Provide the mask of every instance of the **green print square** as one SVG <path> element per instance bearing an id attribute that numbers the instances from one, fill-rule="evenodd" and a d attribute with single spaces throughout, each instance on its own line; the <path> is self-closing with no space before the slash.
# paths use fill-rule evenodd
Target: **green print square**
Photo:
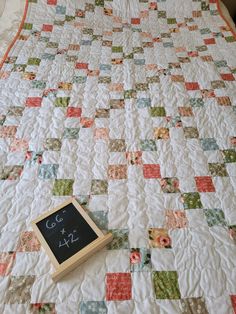
<path id="1" fill-rule="evenodd" d="M 176 24 L 177 23 L 176 18 L 167 18 L 167 24 Z"/>
<path id="2" fill-rule="evenodd" d="M 230 43 L 230 42 L 234 42 L 235 40 L 234 36 L 227 36 L 229 37 L 225 37 L 225 40 Z"/>
<path id="3" fill-rule="evenodd" d="M 104 0 L 95 0 L 95 6 L 102 6 L 103 8 L 104 4 Z"/>
<path id="4" fill-rule="evenodd" d="M 28 61 L 28 65 L 34 65 L 39 66 L 41 61 L 41 59 L 37 58 L 29 58 Z"/>
<path id="5" fill-rule="evenodd" d="M 128 249 L 129 247 L 128 236 L 129 232 L 128 229 L 114 229 L 109 231 L 113 234 L 113 238 L 112 242 L 106 247 L 110 250 L 124 249 Z"/>
<path id="6" fill-rule="evenodd" d="M 157 149 L 156 145 L 155 140 L 141 140 L 140 147 L 141 145 L 141 150 L 144 151 L 157 151 Z"/>
<path id="7" fill-rule="evenodd" d="M 220 209 L 204 209 L 204 213 L 209 227 L 211 227 L 217 225 L 226 226 L 227 224 L 225 220 L 224 212 Z"/>
<path id="8" fill-rule="evenodd" d="M 32 88 L 39 89 L 45 89 L 46 87 L 46 82 L 42 81 L 32 81 Z"/>
<path id="9" fill-rule="evenodd" d="M 236 162 L 236 151 L 233 149 L 226 149 L 228 150 L 223 150 L 222 152 L 225 164 L 226 163 L 231 163 Z"/>
<path id="10" fill-rule="evenodd" d="M 63 139 L 78 139 L 79 137 L 79 133 L 80 129 L 78 128 L 65 128 L 63 135 Z"/>
<path id="11" fill-rule="evenodd" d="M 154 108 L 150 108 L 150 111 L 151 117 L 164 117 L 166 116 L 166 112 L 164 107 L 152 107 Z"/>
<path id="12" fill-rule="evenodd" d="M 108 184 L 107 180 L 92 180 L 91 191 L 91 195 L 100 195 L 107 194 L 108 190 Z"/>
<path id="13" fill-rule="evenodd" d="M 58 107 L 67 107 L 69 105 L 70 97 L 60 97 L 56 98 L 55 102 L 55 106 Z"/>
<path id="14" fill-rule="evenodd" d="M 68 179 L 59 179 L 55 180 L 53 188 L 53 195 L 56 196 L 64 196 L 73 195 L 73 186 L 74 180 Z"/>
<path id="15" fill-rule="evenodd" d="M 157 299 L 179 299 L 182 297 L 181 296 L 178 283 L 178 276 L 176 271 L 154 271 L 152 274 L 153 282 L 154 286 L 154 290 L 156 298 Z"/>
<path id="16" fill-rule="evenodd" d="M 228 175 L 225 164 L 217 163 L 209 163 L 208 166 L 209 164 L 209 169 L 210 173 L 213 177 L 217 176 L 224 177 L 228 176 Z"/>
<path id="17" fill-rule="evenodd" d="M 202 202 L 201 204 L 200 194 L 197 192 L 193 192 L 191 193 L 186 193 L 182 194 L 182 200 L 185 211 L 187 209 L 195 209 L 202 208 Z"/>
<path id="18" fill-rule="evenodd" d="M 32 30 L 33 26 L 33 24 L 29 23 L 24 23 L 23 28 L 23 29 L 28 30 Z"/>
<path id="19" fill-rule="evenodd" d="M 59 165 L 55 164 L 41 164 L 39 168 L 38 177 L 41 179 L 55 179 L 57 175 L 57 170 L 58 172 Z"/>
<path id="20" fill-rule="evenodd" d="M 113 46 L 112 48 L 112 52 L 115 53 L 123 53 L 123 47 L 121 46 Z"/>

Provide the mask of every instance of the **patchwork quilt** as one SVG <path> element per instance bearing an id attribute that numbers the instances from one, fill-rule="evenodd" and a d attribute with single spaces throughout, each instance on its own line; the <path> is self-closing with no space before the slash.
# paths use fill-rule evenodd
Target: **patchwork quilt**
<path id="1" fill-rule="evenodd" d="M 0 71 L 0 313 L 95 314 L 179 314 L 236 314 L 236 73 L 236 39 L 219 13 L 217 0 L 134 0 L 130 1 L 104 0 L 28 0 L 28 7 L 22 28 Z M 111 243 L 55 285 L 50 277 L 53 267 L 31 228 L 31 221 L 72 196 L 76 198 L 103 231 L 110 230 L 115 238 Z"/>

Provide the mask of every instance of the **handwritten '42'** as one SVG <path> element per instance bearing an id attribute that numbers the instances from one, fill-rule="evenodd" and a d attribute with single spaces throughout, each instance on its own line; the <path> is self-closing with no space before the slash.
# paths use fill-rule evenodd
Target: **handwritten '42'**
<path id="1" fill-rule="evenodd" d="M 77 233 L 76 232 L 76 230 L 74 230 L 73 229 L 73 233 L 71 233 L 70 232 L 67 236 L 67 239 L 66 237 L 61 241 L 59 241 L 59 248 L 64 246 L 68 246 L 66 247 L 70 248 L 70 245 L 79 240 L 79 237 L 77 237 L 73 234 L 74 233 Z"/>

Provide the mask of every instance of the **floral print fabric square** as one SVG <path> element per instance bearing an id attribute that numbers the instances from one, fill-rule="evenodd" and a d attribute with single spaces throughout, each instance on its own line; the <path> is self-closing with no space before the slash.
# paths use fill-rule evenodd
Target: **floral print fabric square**
<path id="1" fill-rule="evenodd" d="M 172 210 L 166 210 L 166 228 L 169 229 L 184 228 L 188 227 L 188 221 L 186 215 L 187 214 L 183 211 L 177 210 L 176 211 Z"/>
<path id="2" fill-rule="evenodd" d="M 130 266 L 131 272 L 140 271 L 150 271 L 151 267 L 151 254 L 149 249 L 143 248 L 132 248 L 130 252 Z"/>
<path id="3" fill-rule="evenodd" d="M 164 178 L 160 180 L 160 182 L 161 188 L 164 193 L 178 193 L 180 192 L 179 187 L 179 180 L 176 178 Z"/>
<path id="4" fill-rule="evenodd" d="M 220 209 L 204 209 L 205 216 L 209 227 L 211 227 L 215 225 L 219 225 L 226 226 L 227 224 L 225 220 L 224 212 Z"/>
<path id="5" fill-rule="evenodd" d="M 15 260 L 15 253 L 13 252 L 6 253 L 8 252 L 4 253 L 0 253 L 0 276 L 8 276 L 10 274 L 14 264 Z"/>
<path id="6" fill-rule="evenodd" d="M 80 303 L 80 308 L 79 306 L 80 312 L 80 314 L 107 314 L 107 307 L 105 302 L 103 301 L 84 301 Z"/>
<path id="7" fill-rule="evenodd" d="M 111 179 L 115 180 L 122 179 L 127 179 L 127 166 L 125 165 L 109 165 L 108 170 L 108 178 Z"/>
<path id="8" fill-rule="evenodd" d="M 30 314 L 56 314 L 55 304 L 53 303 L 33 303 L 35 304 L 30 304 Z"/>
<path id="9" fill-rule="evenodd" d="M 191 192 L 193 193 L 186 193 L 182 194 L 182 195 L 181 199 L 183 203 L 184 209 L 191 209 L 202 208 L 201 197 L 200 199 L 200 194 L 196 192 Z"/>
<path id="10" fill-rule="evenodd" d="M 160 165 L 156 164 L 157 165 L 153 164 L 144 164 L 143 167 L 143 174 L 145 179 L 149 179 L 160 178 L 161 176 L 160 169 Z"/>
<path id="11" fill-rule="evenodd" d="M 113 239 L 112 241 L 107 247 L 112 250 L 121 249 L 127 249 L 129 248 L 128 237 L 129 233 L 128 229 L 114 229 L 109 231 L 113 234 Z"/>
<path id="12" fill-rule="evenodd" d="M 154 271 L 152 274 L 154 287 L 154 291 L 155 293 L 156 299 L 180 299 L 180 294 L 178 282 L 178 276 L 176 271 Z"/>
<path id="13" fill-rule="evenodd" d="M 10 280 L 9 287 L 6 294 L 5 299 L 5 303 L 11 303 L 9 304 L 20 303 L 29 303 L 31 298 L 31 294 L 30 291 L 35 280 L 35 276 L 20 276 L 18 277 L 14 276 L 10 276 Z"/>
<path id="14" fill-rule="evenodd" d="M 34 232 L 32 231 L 26 231 L 22 233 L 21 233 L 18 244 L 17 251 L 20 252 L 30 252 L 39 251 L 41 247 L 41 245 Z"/>
<path id="15" fill-rule="evenodd" d="M 149 230 L 148 228 L 149 241 L 150 247 L 155 248 L 171 248 L 171 239 L 168 233 L 168 230 L 161 228 L 150 228 Z"/>
<path id="16" fill-rule="evenodd" d="M 129 273 L 107 273 L 106 278 L 106 300 L 109 301 L 115 301 L 130 300 L 132 297 L 132 289 L 131 274 Z"/>
<path id="17" fill-rule="evenodd" d="M 181 301 L 182 312 L 180 313 L 184 314 L 188 314 L 192 313 L 193 314 L 197 313 L 202 314 L 208 314 L 208 311 L 206 307 L 205 300 L 201 297 L 197 298 L 191 298 L 183 299 L 179 300 Z"/>

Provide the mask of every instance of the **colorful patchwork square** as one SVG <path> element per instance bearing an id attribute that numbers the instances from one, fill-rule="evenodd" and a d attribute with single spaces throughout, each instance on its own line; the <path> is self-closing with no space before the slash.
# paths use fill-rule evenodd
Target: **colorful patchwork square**
<path id="1" fill-rule="evenodd" d="M 160 181 L 161 188 L 164 193 L 178 193 L 180 192 L 179 187 L 179 182 L 178 178 L 172 177 L 174 178 L 162 178 Z"/>
<path id="2" fill-rule="evenodd" d="M 130 253 L 130 266 L 131 272 L 140 271 L 150 271 L 151 269 L 151 254 L 149 249 L 145 248 L 131 248 Z"/>
<path id="3" fill-rule="evenodd" d="M 182 299 L 180 300 L 182 309 L 182 314 L 196 313 L 203 314 L 207 314 L 209 313 L 206 307 L 205 300 L 201 297 L 197 297 L 199 298 L 190 298 Z"/>
<path id="4" fill-rule="evenodd" d="M 204 39 L 204 41 L 205 45 L 209 45 L 216 44 L 216 42 L 214 38 L 207 38 L 209 39 Z"/>
<path id="5" fill-rule="evenodd" d="M 132 297 L 132 289 L 131 274 L 129 273 L 107 273 L 106 276 L 106 300 L 109 301 L 115 301 L 130 300 Z"/>
<path id="6" fill-rule="evenodd" d="M 95 118 L 109 118 L 110 116 L 110 110 L 108 109 L 97 109 L 95 114 Z"/>
<path id="7" fill-rule="evenodd" d="M 26 106 L 29 107 L 41 107 L 42 102 L 42 98 L 40 97 L 30 97 L 28 98 L 27 98 L 26 102 Z"/>
<path id="8" fill-rule="evenodd" d="M 154 128 L 154 138 L 158 140 L 159 139 L 161 139 L 166 140 L 170 138 L 169 131 L 169 129 L 164 127 L 159 127 L 161 128 Z"/>
<path id="9" fill-rule="evenodd" d="M 23 139 L 13 139 L 12 143 L 11 141 L 10 150 L 12 152 L 16 152 L 27 151 L 28 147 L 28 141 Z"/>
<path id="10" fill-rule="evenodd" d="M 79 134 L 80 130 L 79 128 L 65 128 L 63 135 L 63 138 L 66 139 L 77 139 L 79 138 Z"/>
<path id="11" fill-rule="evenodd" d="M 217 150 L 219 149 L 219 147 L 215 139 L 213 138 L 202 138 L 201 140 L 200 138 L 200 143 L 202 147 L 202 148 L 204 151 Z"/>
<path id="12" fill-rule="evenodd" d="M 106 304 L 104 301 L 82 301 L 81 303 L 80 301 L 79 313 L 82 314 L 107 314 L 108 312 Z"/>
<path id="13" fill-rule="evenodd" d="M 108 228 L 108 213 L 104 211 L 93 211 L 95 212 L 90 212 L 88 213 L 91 218 L 95 223 L 101 230 L 107 230 Z"/>
<path id="14" fill-rule="evenodd" d="M 52 32 L 53 28 L 53 25 L 47 24 L 43 24 L 42 31 L 45 32 Z"/>
<path id="15" fill-rule="evenodd" d="M 19 252 L 30 252 L 39 251 L 41 247 L 40 243 L 37 238 L 34 232 L 32 231 L 26 231 L 20 234 L 17 250 Z"/>
<path id="16" fill-rule="evenodd" d="M 126 154 L 126 158 L 128 162 L 129 165 L 141 165 L 142 163 L 142 151 L 138 151 L 136 152 L 127 152 Z"/>
<path id="17" fill-rule="evenodd" d="M 44 143 L 44 148 L 45 150 L 60 151 L 61 149 L 62 144 L 60 139 L 56 138 L 47 138 L 45 144 Z"/>
<path id="18" fill-rule="evenodd" d="M 30 304 L 30 314 L 56 314 L 55 303 L 33 303 L 35 304 Z"/>
<path id="19" fill-rule="evenodd" d="M 33 284 L 35 280 L 35 276 L 10 276 L 10 281 L 8 289 L 6 293 L 5 299 L 5 303 L 15 304 L 30 303 L 31 297 L 31 289 Z"/>
<path id="20" fill-rule="evenodd" d="M 200 194 L 197 192 L 193 192 L 189 193 L 186 193 L 182 194 L 181 199 L 183 203 L 184 209 L 196 209 L 201 208 L 203 207 L 201 201 Z"/>
<path id="21" fill-rule="evenodd" d="M 77 118 L 81 117 L 81 112 L 82 112 L 81 108 L 72 107 L 68 107 L 67 110 L 67 117 L 70 117 Z"/>
<path id="22" fill-rule="evenodd" d="M 117 180 L 118 179 L 127 179 L 127 166 L 125 165 L 109 165 L 108 168 L 108 178 L 111 179 Z"/>
<path id="23" fill-rule="evenodd" d="M 114 229 L 109 231 L 112 232 L 113 238 L 112 242 L 106 247 L 110 250 L 124 249 L 128 249 L 129 247 L 128 237 L 129 233 L 128 229 Z"/>
<path id="24" fill-rule="evenodd" d="M 212 179 L 210 176 L 197 176 L 199 177 L 195 177 L 195 180 L 198 192 L 215 192 L 215 188 L 213 184 Z"/>
<path id="25" fill-rule="evenodd" d="M 153 280 L 154 288 L 156 299 L 180 299 L 181 297 L 178 282 L 178 275 L 176 271 L 154 271 L 153 274 Z"/>
<path id="26" fill-rule="evenodd" d="M 15 126 L 0 126 L 0 138 L 14 138 L 17 131 L 17 127 Z"/>
<path id="27" fill-rule="evenodd" d="M 74 180 L 70 179 L 56 179 L 54 183 L 53 190 L 53 195 L 56 196 L 62 196 L 73 195 L 73 188 Z"/>
<path id="28" fill-rule="evenodd" d="M 156 144 L 154 140 L 141 140 L 140 144 L 142 152 L 143 151 L 157 151 L 157 149 Z"/>
<path id="29" fill-rule="evenodd" d="M 225 164 L 219 163 L 209 163 L 208 166 L 209 164 L 209 169 L 211 176 L 216 177 L 214 176 L 219 176 L 223 177 L 228 176 L 228 175 Z"/>
<path id="30" fill-rule="evenodd" d="M 209 227 L 216 226 L 214 225 L 219 225 L 226 226 L 227 224 L 225 220 L 224 212 L 220 209 L 204 209 L 204 213 Z"/>
<path id="31" fill-rule="evenodd" d="M 143 174 L 145 179 L 148 179 L 161 178 L 160 167 L 160 165 L 158 164 L 144 164 L 143 167 Z"/>
<path id="32" fill-rule="evenodd" d="M 213 89 L 219 89 L 227 87 L 226 86 L 224 82 L 225 81 L 217 80 L 215 81 L 213 81 L 212 80 L 211 85 Z"/>
<path id="33" fill-rule="evenodd" d="M 224 73 L 226 74 L 221 74 L 221 78 L 225 81 L 234 81 L 235 79 L 233 74 L 231 73 Z"/>
<path id="34" fill-rule="evenodd" d="M 10 274 L 14 264 L 15 260 L 15 253 L 13 252 L 3 252 L 5 253 L 0 253 L 0 276 L 8 276 Z"/>
<path id="35" fill-rule="evenodd" d="M 225 163 L 231 163 L 236 162 L 236 151 L 233 149 L 228 149 L 226 150 L 222 150 L 222 153 L 224 160 Z"/>
<path id="36" fill-rule="evenodd" d="M 149 109 L 150 111 L 151 118 L 152 117 L 164 117 L 166 116 L 166 112 L 164 107 L 153 107 Z"/>
<path id="37" fill-rule="evenodd" d="M 64 82 L 59 82 L 58 85 L 58 89 L 61 90 L 69 91 L 72 90 L 73 83 L 72 85 L 72 83 Z"/>
<path id="38" fill-rule="evenodd" d="M 107 128 L 96 128 L 94 132 L 94 136 L 95 140 L 108 140 L 109 138 L 109 129 Z"/>
<path id="39" fill-rule="evenodd" d="M 236 244 L 236 225 L 231 225 L 233 226 L 229 226 L 229 234 L 231 239 L 233 240 L 234 244 Z"/>
<path id="40" fill-rule="evenodd" d="M 121 139 L 111 139 L 109 143 L 109 151 L 112 152 L 125 152 L 126 150 L 126 145 L 125 140 Z"/>
<path id="41" fill-rule="evenodd" d="M 189 90 L 200 90 L 199 84 L 196 82 L 186 82 L 185 85 L 186 89 Z"/>
<path id="42" fill-rule="evenodd" d="M 27 150 L 25 160 L 27 163 L 27 164 L 31 165 L 36 164 L 41 164 L 42 162 L 42 157 L 43 153 L 42 152 L 38 152 L 28 151 Z"/>
<path id="43" fill-rule="evenodd" d="M 149 244 L 151 248 L 171 248 L 171 239 L 168 233 L 168 231 L 167 229 L 159 228 L 150 228 L 149 230 L 148 228 L 149 240 Z"/>
<path id="44" fill-rule="evenodd" d="M 166 217 L 166 228 L 169 229 L 185 228 L 188 227 L 188 220 L 184 211 L 176 210 L 167 210 L 165 211 Z"/>
<path id="45" fill-rule="evenodd" d="M 57 0 L 47 0 L 47 4 L 50 5 L 56 5 L 57 4 Z"/>
<path id="46" fill-rule="evenodd" d="M 191 127 L 184 127 L 183 130 L 184 130 L 184 134 L 185 138 L 189 139 L 194 138 L 198 138 L 199 136 L 199 134 L 197 128 Z"/>
<path id="47" fill-rule="evenodd" d="M 170 116 L 166 116 L 165 121 L 166 119 L 167 125 L 167 127 L 170 128 L 175 127 L 177 128 L 182 127 L 182 122 L 180 117 L 178 116 L 174 117 Z"/>
<path id="48" fill-rule="evenodd" d="M 85 117 L 81 117 L 83 118 L 80 118 L 80 123 L 83 129 L 84 128 L 88 128 L 92 127 L 94 123 L 94 119 Z"/>
<path id="49" fill-rule="evenodd" d="M 180 116 L 188 117 L 193 116 L 193 112 L 191 107 L 178 107 L 178 109 Z"/>
<path id="50" fill-rule="evenodd" d="M 9 116 L 16 116 L 21 117 L 23 115 L 24 107 L 17 106 L 13 106 L 9 108 L 7 114 Z"/>
<path id="51" fill-rule="evenodd" d="M 55 179 L 57 176 L 57 174 L 59 166 L 58 164 L 41 164 L 39 168 L 38 177 L 41 179 Z"/>
<path id="52" fill-rule="evenodd" d="M 15 180 L 19 179 L 21 175 L 23 170 L 23 166 L 5 166 L 0 172 L 0 180 Z"/>
<path id="53" fill-rule="evenodd" d="M 218 105 L 223 106 L 231 106 L 231 101 L 229 97 L 227 96 L 221 96 L 223 97 L 218 97 L 216 98 L 217 100 Z"/>
<path id="54" fill-rule="evenodd" d="M 236 314 L 236 295 L 232 295 L 230 296 L 232 305 L 234 312 L 234 314 Z"/>
<path id="55" fill-rule="evenodd" d="M 191 107 L 203 107 L 204 105 L 204 100 L 201 98 L 190 98 L 190 101 L 189 99 Z"/>
<path id="56" fill-rule="evenodd" d="M 58 107 L 68 107 L 70 101 L 70 97 L 60 97 L 56 98 L 55 102 L 55 106 Z"/>
<path id="57" fill-rule="evenodd" d="M 215 90 L 209 89 L 202 89 L 201 92 L 203 98 L 212 98 L 216 97 L 214 91 Z"/>
<path id="58" fill-rule="evenodd" d="M 108 182 L 104 180 L 92 180 L 91 193 L 93 195 L 107 194 L 108 190 Z"/>

